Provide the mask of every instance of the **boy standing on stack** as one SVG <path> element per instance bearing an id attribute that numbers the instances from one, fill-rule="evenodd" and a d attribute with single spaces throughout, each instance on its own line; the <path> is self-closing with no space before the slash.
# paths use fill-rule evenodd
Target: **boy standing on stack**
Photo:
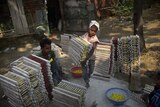
<path id="1" fill-rule="evenodd" d="M 83 78 L 86 84 L 87 89 L 89 86 L 89 80 L 90 76 L 93 72 L 95 63 L 95 58 L 94 54 L 93 54 L 96 47 L 99 42 L 99 41 L 96 34 L 97 32 L 98 30 L 99 32 L 99 23 L 97 21 L 93 20 L 92 20 L 89 25 L 89 27 L 88 32 L 83 35 L 82 38 L 86 41 L 88 41 L 91 45 L 90 51 L 89 51 L 88 55 L 87 55 L 85 60 L 81 62 L 81 65 L 83 73 Z"/>

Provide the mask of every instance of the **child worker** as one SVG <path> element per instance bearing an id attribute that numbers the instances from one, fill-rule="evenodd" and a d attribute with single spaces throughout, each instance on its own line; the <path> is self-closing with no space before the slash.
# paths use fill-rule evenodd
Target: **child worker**
<path id="1" fill-rule="evenodd" d="M 45 38 L 41 40 L 40 43 L 41 51 L 40 51 L 37 53 L 35 53 L 36 55 L 50 61 L 51 66 L 51 70 L 54 84 L 56 86 L 62 79 L 62 69 L 57 59 L 56 58 L 54 51 L 51 50 L 51 45 L 52 41 L 50 39 L 46 38 Z"/>
<path id="2" fill-rule="evenodd" d="M 96 34 L 97 32 L 98 30 L 99 32 L 99 23 L 97 21 L 93 20 L 92 20 L 89 25 L 88 33 L 87 31 L 83 36 L 82 34 L 82 38 L 86 41 L 88 41 L 91 45 L 90 51 L 89 52 L 84 61 L 81 62 L 81 65 L 83 73 L 82 76 L 83 74 L 83 78 L 86 84 L 87 89 L 89 86 L 89 80 L 90 76 L 93 72 L 95 63 L 95 59 L 94 52 L 98 43 L 99 43 L 99 41 Z"/>

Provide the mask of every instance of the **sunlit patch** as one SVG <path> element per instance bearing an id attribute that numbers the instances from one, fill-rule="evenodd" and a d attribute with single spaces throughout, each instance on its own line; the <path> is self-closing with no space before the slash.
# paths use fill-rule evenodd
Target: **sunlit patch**
<path id="1" fill-rule="evenodd" d="M 152 21 L 148 23 L 145 25 L 147 30 L 160 28 L 160 22 L 159 24 L 158 20 L 153 20 L 155 21 Z M 157 22 L 158 22 L 158 23 L 157 24 Z"/>
<path id="2" fill-rule="evenodd" d="M 109 33 L 109 37 L 110 36 L 120 35 L 122 33 Z"/>
<path id="3" fill-rule="evenodd" d="M 133 32 L 133 28 L 129 27 L 125 27 L 127 28 L 122 28 L 123 31 L 126 31 Z"/>
<path id="4" fill-rule="evenodd" d="M 147 48 L 154 47 L 160 47 L 160 43 L 156 42 L 158 43 L 147 43 L 145 44 Z"/>
<path id="5" fill-rule="evenodd" d="M 24 52 L 28 49 L 24 47 L 22 47 L 17 49 L 19 53 L 20 52 Z"/>
<path id="6" fill-rule="evenodd" d="M 33 45 L 29 43 L 24 46 L 27 48 L 33 48 Z"/>

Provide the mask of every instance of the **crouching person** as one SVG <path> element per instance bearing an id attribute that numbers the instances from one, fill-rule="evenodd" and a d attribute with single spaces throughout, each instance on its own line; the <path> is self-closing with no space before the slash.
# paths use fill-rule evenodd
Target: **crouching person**
<path id="1" fill-rule="evenodd" d="M 37 54 L 36 52 L 36 55 L 50 61 L 51 66 L 51 70 L 54 84 L 56 86 L 62 79 L 62 68 L 59 63 L 58 60 L 58 58 L 57 60 L 54 52 L 54 51 L 51 50 L 51 40 L 47 38 L 45 38 L 40 41 L 41 52 L 40 50 Z"/>

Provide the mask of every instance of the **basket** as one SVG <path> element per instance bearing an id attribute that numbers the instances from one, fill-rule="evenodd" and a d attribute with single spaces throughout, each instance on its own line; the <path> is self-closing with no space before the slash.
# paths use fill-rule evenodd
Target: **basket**
<path id="1" fill-rule="evenodd" d="M 76 78 L 78 78 L 82 77 L 82 68 L 80 67 L 73 67 L 71 70 L 72 76 Z"/>
<path id="2" fill-rule="evenodd" d="M 105 94 L 106 96 L 114 105 L 119 106 L 124 104 L 129 98 L 129 92 L 127 90 L 120 88 L 111 88 L 107 90 Z"/>

